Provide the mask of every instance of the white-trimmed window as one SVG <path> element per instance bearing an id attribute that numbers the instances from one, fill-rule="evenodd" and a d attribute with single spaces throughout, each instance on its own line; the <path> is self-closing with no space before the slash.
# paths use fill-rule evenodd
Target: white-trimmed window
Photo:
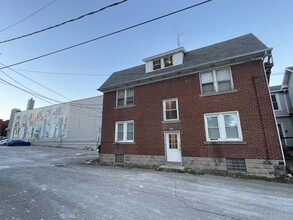
<path id="1" fill-rule="evenodd" d="M 205 114 L 204 116 L 205 122 L 206 136 L 206 140 L 209 141 L 243 141 L 242 134 L 240 125 L 240 121 L 238 112 L 234 111 L 232 112 L 213 113 Z"/>
<path id="2" fill-rule="evenodd" d="M 173 62 L 172 55 L 168 56 L 163 58 L 164 62 L 164 67 L 166 67 L 173 66 Z"/>
<path id="3" fill-rule="evenodd" d="M 133 105 L 134 103 L 134 88 L 131 88 L 127 89 L 117 90 L 116 99 L 116 106 L 119 107 Z"/>
<path id="4" fill-rule="evenodd" d="M 233 89 L 233 86 L 231 72 L 230 68 L 223 68 L 225 69 L 220 69 L 202 73 L 200 75 L 201 86 L 202 94 L 209 93 L 219 92 L 228 91 Z"/>
<path id="5" fill-rule="evenodd" d="M 279 96 L 278 98 L 277 94 L 271 94 L 271 97 L 274 110 L 280 110 L 279 99 L 278 100 Z"/>
<path id="6" fill-rule="evenodd" d="M 161 69 L 161 59 L 157 59 L 153 61 L 153 70 Z"/>
<path id="7" fill-rule="evenodd" d="M 179 119 L 178 104 L 178 99 L 176 98 L 173 99 L 163 100 L 163 109 L 164 121 L 180 120 Z"/>
<path id="8" fill-rule="evenodd" d="M 132 121 L 124 121 L 116 122 L 115 127 L 115 142 L 134 142 L 134 121 L 130 120 Z"/>

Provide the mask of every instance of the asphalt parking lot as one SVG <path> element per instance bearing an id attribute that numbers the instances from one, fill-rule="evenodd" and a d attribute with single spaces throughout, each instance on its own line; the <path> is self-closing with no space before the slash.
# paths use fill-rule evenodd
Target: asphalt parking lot
<path id="1" fill-rule="evenodd" d="M 22 220 L 43 219 L 158 219 L 293 219 L 293 184 L 289 184 L 254 180 L 247 180 L 216 176 L 206 175 L 197 176 L 185 173 L 171 173 L 159 171 L 113 167 L 84 165 L 82 162 L 88 159 L 93 159 L 99 157 L 96 151 L 31 146 L 29 147 L 0 147 L 0 219 L 18 219 Z"/>

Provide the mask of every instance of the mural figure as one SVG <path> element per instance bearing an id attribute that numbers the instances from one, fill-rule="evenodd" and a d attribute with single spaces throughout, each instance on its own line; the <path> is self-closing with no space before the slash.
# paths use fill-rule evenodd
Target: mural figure
<path id="1" fill-rule="evenodd" d="M 67 136 L 67 127 L 68 109 L 66 104 L 61 104 L 63 105 L 54 106 L 43 108 L 22 112 L 17 113 L 13 126 L 12 130 L 13 130 L 12 138 L 32 139 L 55 138 L 59 138 Z"/>

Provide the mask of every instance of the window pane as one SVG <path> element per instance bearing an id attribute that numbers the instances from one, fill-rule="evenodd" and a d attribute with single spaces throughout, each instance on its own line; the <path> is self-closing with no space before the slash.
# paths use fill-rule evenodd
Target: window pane
<path id="1" fill-rule="evenodd" d="M 210 84 L 206 84 L 202 85 L 202 92 L 205 93 L 214 92 L 214 88 L 213 83 L 208 83 Z"/>
<path id="2" fill-rule="evenodd" d="M 161 67 L 161 61 L 159 58 L 158 60 L 154 60 L 153 63 L 153 68 L 154 70 L 162 68 Z"/>
<path id="3" fill-rule="evenodd" d="M 204 84 L 213 82 L 213 76 L 212 72 L 207 72 L 209 73 L 202 73 L 201 76 L 201 83 Z"/>
<path id="4" fill-rule="evenodd" d="M 226 135 L 227 139 L 235 138 L 238 139 L 239 137 L 238 130 L 237 126 L 233 127 L 226 127 Z"/>
<path id="5" fill-rule="evenodd" d="M 278 110 L 279 109 L 278 106 L 277 102 L 273 102 L 273 104 L 274 110 Z"/>
<path id="6" fill-rule="evenodd" d="M 210 140 L 216 140 L 220 139 L 219 129 L 217 128 L 208 128 L 208 135 Z"/>
<path id="7" fill-rule="evenodd" d="M 123 124 L 118 124 L 118 132 L 123 132 Z"/>
<path id="8" fill-rule="evenodd" d="M 207 120 L 208 128 L 218 128 L 218 121 L 217 116 L 209 116 L 211 117 L 207 117 Z"/>
<path id="9" fill-rule="evenodd" d="M 127 126 L 127 132 L 133 132 L 133 123 L 128 123 Z"/>
<path id="10" fill-rule="evenodd" d="M 127 140 L 133 140 L 133 132 L 134 134 L 133 129 L 133 123 L 127 123 Z"/>
<path id="11" fill-rule="evenodd" d="M 230 81 L 221 81 L 223 82 L 218 82 L 219 91 L 227 91 L 231 90 L 231 85 Z"/>
<path id="12" fill-rule="evenodd" d="M 174 109 L 172 110 L 176 109 L 176 101 L 167 101 L 166 103 L 165 101 L 166 109 L 167 110 L 169 110 Z"/>
<path id="13" fill-rule="evenodd" d="M 124 98 L 125 91 L 123 90 L 119 90 L 118 93 L 118 98 Z"/>
<path id="14" fill-rule="evenodd" d="M 122 99 L 118 99 L 117 104 L 117 106 L 123 106 L 124 104 L 124 98 L 120 98 Z"/>
<path id="15" fill-rule="evenodd" d="M 224 115 L 225 124 L 226 128 L 228 126 L 237 126 L 237 118 L 235 112 L 234 114 Z"/>
<path id="16" fill-rule="evenodd" d="M 223 69 L 221 70 L 217 70 L 216 73 L 218 83 L 220 81 L 230 81 L 230 73 L 229 69 Z"/>
<path id="17" fill-rule="evenodd" d="M 172 149 L 178 149 L 178 145 L 177 134 L 169 134 L 169 148 Z"/>
<path id="18" fill-rule="evenodd" d="M 134 89 L 127 89 L 127 97 L 133 97 L 134 95 Z"/>
<path id="19" fill-rule="evenodd" d="M 123 132 L 118 132 L 117 135 L 117 141 L 123 141 Z"/>
<path id="20" fill-rule="evenodd" d="M 275 95 L 271 95 L 272 101 L 275 102 L 276 100 L 276 96 Z"/>
<path id="21" fill-rule="evenodd" d="M 217 140 L 220 139 L 220 135 L 218 125 L 218 120 L 217 116 L 209 116 L 211 117 L 207 117 L 208 131 L 208 133 L 209 139 L 213 140 Z"/>
<path id="22" fill-rule="evenodd" d="M 226 138 L 228 139 L 235 138 L 239 138 L 238 129 L 238 124 L 236 114 L 234 113 L 235 114 L 224 115 L 225 126 L 226 134 Z"/>
<path id="23" fill-rule="evenodd" d="M 172 66 L 173 65 L 172 56 L 168 56 L 170 57 L 165 57 L 164 59 L 164 63 L 165 67 Z"/>
<path id="24" fill-rule="evenodd" d="M 166 117 L 167 121 L 169 119 L 177 119 L 177 110 L 169 110 L 171 111 L 166 111 Z"/>

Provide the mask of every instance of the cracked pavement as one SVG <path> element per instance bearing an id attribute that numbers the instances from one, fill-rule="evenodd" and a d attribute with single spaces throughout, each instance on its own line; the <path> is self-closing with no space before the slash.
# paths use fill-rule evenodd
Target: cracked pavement
<path id="1" fill-rule="evenodd" d="M 251 180 L 236 179 L 225 177 L 206 175 L 197 176 L 185 173 L 171 173 L 159 171 L 115 167 L 83 165 L 82 161 L 89 159 L 97 158 L 97 152 L 81 150 L 31 146 L 29 147 L 0 147 L 0 219 L 18 219 L 22 220 L 45 219 L 141 219 L 228 219 L 232 220 L 245 219 L 292 219 L 293 213 L 293 185 L 289 184 Z"/>

